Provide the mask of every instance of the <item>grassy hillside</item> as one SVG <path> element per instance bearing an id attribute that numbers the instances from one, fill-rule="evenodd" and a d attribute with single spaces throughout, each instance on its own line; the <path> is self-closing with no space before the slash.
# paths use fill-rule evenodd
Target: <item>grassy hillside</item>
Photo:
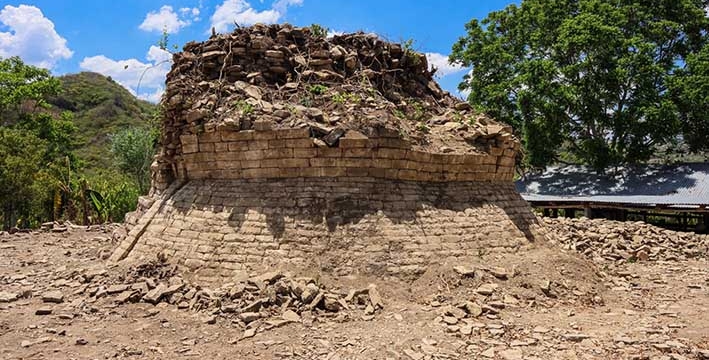
<path id="1" fill-rule="evenodd" d="M 78 129 L 78 139 L 83 144 L 77 152 L 80 157 L 85 160 L 87 169 L 111 167 L 108 139 L 109 135 L 128 126 L 146 126 L 153 116 L 157 108 L 154 104 L 138 99 L 123 87 L 111 79 L 100 74 L 89 72 L 59 76 L 62 86 L 61 93 L 56 97 L 49 100 L 55 112 L 71 111 L 74 115 L 75 123 Z"/>

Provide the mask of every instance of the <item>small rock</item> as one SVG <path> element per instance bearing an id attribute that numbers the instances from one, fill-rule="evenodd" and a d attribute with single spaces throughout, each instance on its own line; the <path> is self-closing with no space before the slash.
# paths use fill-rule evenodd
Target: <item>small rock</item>
<path id="1" fill-rule="evenodd" d="M 498 285 L 490 283 L 491 284 L 484 284 L 480 286 L 475 291 L 479 294 L 488 296 L 493 294 L 493 292 L 497 289 Z"/>
<path id="2" fill-rule="evenodd" d="M 292 322 L 300 322 L 301 320 L 300 315 L 299 315 L 295 312 L 291 310 L 286 310 L 281 316 L 283 319 Z"/>
<path id="3" fill-rule="evenodd" d="M 83 338 L 77 338 L 75 344 L 78 345 L 86 345 L 88 344 L 88 340 L 87 340 Z"/>
<path id="4" fill-rule="evenodd" d="M 62 303 L 64 300 L 64 295 L 59 291 L 51 291 L 44 293 L 42 296 L 42 301 L 48 303 Z"/>
<path id="5" fill-rule="evenodd" d="M 449 325 L 453 325 L 457 324 L 459 320 L 456 317 L 452 316 L 444 316 L 442 320 L 443 320 L 443 322 Z"/>
<path id="6" fill-rule="evenodd" d="M 506 269 L 498 267 L 494 267 L 496 268 L 490 268 L 489 271 L 493 276 L 499 279 L 503 279 L 504 280 L 508 278 L 508 274 Z"/>
<path id="7" fill-rule="evenodd" d="M 577 333 L 574 333 L 570 334 L 566 334 L 562 335 L 563 338 L 568 341 L 579 342 L 590 338 L 590 336 L 585 334 Z"/>
<path id="8" fill-rule="evenodd" d="M 385 307 L 384 306 L 381 295 L 379 293 L 375 285 L 371 284 L 370 284 L 368 288 L 368 292 L 370 301 L 372 306 L 376 309 L 377 308 L 383 309 Z"/>
<path id="9" fill-rule="evenodd" d="M 466 266 L 457 266 L 453 267 L 454 271 L 460 275 L 466 277 L 474 277 L 475 271 L 475 269 L 464 267 Z"/>
<path id="10" fill-rule="evenodd" d="M 465 318 L 467 312 L 459 308 L 452 306 L 447 306 L 444 311 L 444 315 L 449 315 L 455 317 L 459 319 Z"/>
<path id="11" fill-rule="evenodd" d="M 502 351 L 498 354 L 502 359 L 507 360 L 521 360 L 523 359 L 523 355 L 521 350 L 517 349 L 510 349 Z"/>
<path id="12" fill-rule="evenodd" d="M 483 311 L 482 307 L 475 303 L 468 301 L 465 305 L 465 309 L 469 315 L 470 314 L 473 317 L 477 317 L 481 315 L 482 315 Z"/>
<path id="13" fill-rule="evenodd" d="M 51 308 L 46 307 L 42 307 L 38 309 L 35 312 L 36 315 L 48 315 L 52 314 L 53 309 Z"/>
<path id="14" fill-rule="evenodd" d="M 166 293 L 167 289 L 167 286 L 163 284 L 160 284 L 154 288 L 147 293 L 147 294 L 143 296 L 143 300 L 146 302 L 153 304 L 157 304 Z"/>
<path id="15" fill-rule="evenodd" d="M 490 348 L 480 354 L 482 357 L 489 358 L 493 358 L 495 357 L 495 353 L 494 348 Z"/>
<path id="16" fill-rule="evenodd" d="M 109 294 L 114 294 L 122 292 L 128 289 L 130 287 L 127 285 L 112 285 L 108 287 L 106 291 Z"/>
<path id="17" fill-rule="evenodd" d="M 422 353 L 420 353 L 410 349 L 404 349 L 403 352 L 407 357 L 413 360 L 420 360 L 424 359 L 425 355 Z"/>
<path id="18" fill-rule="evenodd" d="M 248 324 L 248 323 L 252 322 L 261 318 L 261 314 L 257 312 L 247 312 L 239 314 L 239 318 L 243 321 Z"/>
<path id="19" fill-rule="evenodd" d="M 256 333 L 256 329 L 252 328 L 249 328 L 245 330 L 242 336 L 242 339 L 254 337 Z"/>
<path id="20" fill-rule="evenodd" d="M 11 302 L 15 301 L 19 299 L 19 294 L 4 291 L 0 291 L 0 303 L 4 303 Z"/>

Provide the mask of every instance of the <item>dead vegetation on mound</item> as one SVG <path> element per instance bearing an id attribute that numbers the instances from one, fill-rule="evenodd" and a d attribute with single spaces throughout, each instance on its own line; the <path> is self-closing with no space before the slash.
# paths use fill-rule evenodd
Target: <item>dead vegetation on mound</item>
<path id="1" fill-rule="evenodd" d="M 396 137 L 409 141 L 416 147 L 436 152 L 476 153 L 512 140 L 512 129 L 476 112 L 466 103 L 442 90 L 433 78 L 435 71 L 430 70 L 426 57 L 406 44 L 390 43 L 373 34 L 360 33 L 340 35 L 327 38 L 307 27 L 301 28 L 288 25 L 258 25 L 236 29 L 233 33 L 215 35 L 203 43 L 191 42 L 185 45 L 182 52 L 175 54 L 172 71 L 168 75 L 164 104 L 163 143 L 166 158 L 172 156 L 179 147 L 179 135 L 214 131 L 221 127 L 234 131 L 310 127 L 315 137 L 340 136 L 346 131 L 357 131 L 368 137 Z"/>

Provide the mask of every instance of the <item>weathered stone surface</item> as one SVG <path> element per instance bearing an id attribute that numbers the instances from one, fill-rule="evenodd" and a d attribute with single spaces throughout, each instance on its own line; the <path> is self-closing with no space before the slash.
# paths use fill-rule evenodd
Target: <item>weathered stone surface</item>
<path id="1" fill-rule="evenodd" d="M 5 291 L 0 291 L 0 303 L 4 303 L 16 301 L 18 298 L 19 300 L 19 294 Z"/>
<path id="2" fill-rule="evenodd" d="M 42 301 L 48 303 L 62 303 L 64 300 L 64 296 L 60 291 L 54 290 L 55 291 L 51 291 L 45 292 L 42 296 Z"/>

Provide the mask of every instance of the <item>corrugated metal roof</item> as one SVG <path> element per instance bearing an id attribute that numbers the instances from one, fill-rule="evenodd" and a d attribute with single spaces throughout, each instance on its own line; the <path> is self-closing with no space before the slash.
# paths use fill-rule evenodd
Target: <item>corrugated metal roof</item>
<path id="1" fill-rule="evenodd" d="M 650 165 L 622 168 L 614 175 L 599 175 L 583 166 L 550 167 L 545 172 L 528 176 L 516 183 L 517 189 L 527 201 L 587 202 L 677 206 L 686 207 L 709 205 L 709 163 L 686 163 L 674 165 Z"/>

